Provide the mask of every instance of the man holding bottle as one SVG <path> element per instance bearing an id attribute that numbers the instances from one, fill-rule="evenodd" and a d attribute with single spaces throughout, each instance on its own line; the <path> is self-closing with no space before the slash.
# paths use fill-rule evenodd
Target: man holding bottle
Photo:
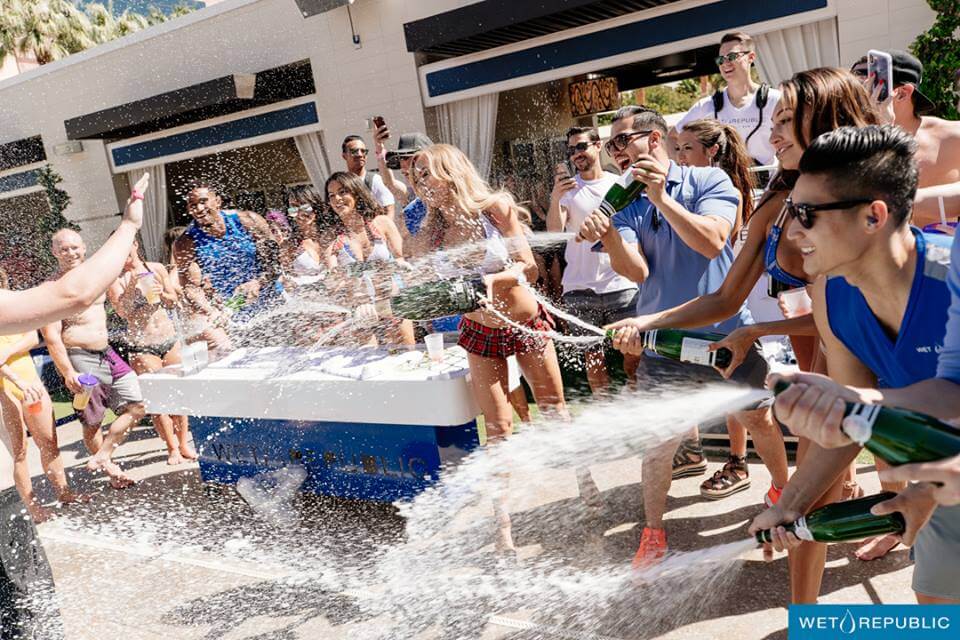
<path id="1" fill-rule="evenodd" d="M 796 433 L 812 439 L 817 450 L 807 452 L 812 463 L 801 468 L 789 481 L 779 502 L 754 520 L 751 532 L 791 522 L 815 505 L 840 472 L 854 459 L 860 449 L 838 431 L 845 399 L 862 402 L 891 401 L 886 392 L 872 391 L 878 387 L 905 387 L 936 376 L 950 299 L 946 281 L 950 263 L 949 249 L 939 242 L 950 242 L 943 236 L 926 236 L 908 224 L 918 181 L 915 140 L 898 127 L 873 125 L 859 129 L 844 127 L 820 136 L 807 148 L 800 162 L 801 175 L 786 206 L 797 222 L 788 232 L 804 254 L 804 270 L 816 283 L 813 288 L 814 318 L 826 349 L 827 365 L 834 383 L 814 383 L 820 377 L 808 375 L 787 378 L 802 381 L 777 397 L 775 414 Z M 902 539 L 906 545 L 914 544 L 915 565 L 913 587 L 919 603 L 960 604 L 960 506 L 936 508 L 932 484 L 914 484 L 894 498 L 873 508 L 876 514 L 902 511 L 908 524 Z M 799 541 L 780 527 L 774 530 L 773 547 L 778 549 L 798 547 Z M 939 411 L 957 416 L 956 407 Z M 861 394 L 840 385 L 866 389 Z M 950 375 L 959 378 L 955 364 Z M 951 378 L 942 384 L 955 385 Z"/>
<path id="2" fill-rule="evenodd" d="M 734 259 L 728 239 L 736 219 L 739 195 L 728 176 L 720 168 L 682 167 L 671 161 L 666 151 L 668 127 L 661 114 L 649 108 L 633 106 L 622 108 L 615 115 L 606 149 L 625 173 L 645 185 L 645 192 L 612 218 L 599 209 L 592 212 L 581 225 L 578 238 L 593 243 L 600 240 L 614 271 L 641 285 L 636 314 L 654 313 L 718 289 Z M 672 477 L 672 457 L 680 442 L 673 440 L 645 455 L 642 471 L 646 523 L 633 565 L 639 569 L 658 562 L 668 552 L 663 518 Z M 710 376 L 719 381 L 722 377 L 710 368 L 673 362 L 648 353 L 637 370 L 653 382 L 682 381 Z M 613 346 L 629 354 L 643 354 L 642 337 L 634 327 L 626 326 L 617 330 Z M 737 315 L 708 329 L 727 333 L 751 319 L 744 306 Z"/>
<path id="3" fill-rule="evenodd" d="M 579 318 L 596 326 L 603 326 L 633 315 L 637 302 L 637 284 L 613 270 L 607 253 L 591 251 L 590 244 L 568 240 L 565 251 L 566 266 L 562 280 L 564 304 Z M 547 219 L 547 232 L 577 231 L 585 219 L 599 206 L 610 187 L 617 182 L 617 176 L 603 170 L 600 160 L 601 142 L 597 131 L 590 127 L 573 127 L 567 133 L 567 163 L 557 166 Z M 602 392 L 609 383 L 603 348 L 587 350 L 585 357 L 588 381 L 594 393 Z M 639 357 L 624 355 L 624 368 L 629 379 L 635 374 Z M 570 329 L 574 334 L 584 335 L 580 328 L 571 324 Z M 568 166 L 575 169 L 572 176 Z"/>

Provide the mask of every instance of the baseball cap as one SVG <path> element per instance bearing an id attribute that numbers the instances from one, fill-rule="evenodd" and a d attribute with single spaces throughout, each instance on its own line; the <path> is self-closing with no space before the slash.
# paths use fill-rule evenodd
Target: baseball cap
<path id="1" fill-rule="evenodd" d="M 922 63 L 914 56 L 906 51 L 898 50 L 892 50 L 888 52 L 891 56 L 892 60 L 894 87 L 909 83 L 915 87 L 915 112 L 919 115 L 930 113 L 936 109 L 935 104 L 921 92 L 921 85 L 923 69 Z"/>
<path id="2" fill-rule="evenodd" d="M 387 152 L 386 157 L 386 161 L 389 168 L 394 169 L 399 169 L 399 162 L 400 158 L 412 155 L 434 144 L 432 140 L 425 134 L 421 132 L 413 132 L 411 133 L 405 133 L 400 135 L 397 150 Z"/>

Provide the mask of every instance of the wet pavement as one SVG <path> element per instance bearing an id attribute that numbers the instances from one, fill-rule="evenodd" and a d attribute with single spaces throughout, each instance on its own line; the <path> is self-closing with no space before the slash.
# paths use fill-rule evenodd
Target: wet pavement
<path id="1" fill-rule="evenodd" d="M 232 490 L 202 485 L 196 463 L 167 467 L 165 450 L 149 427 L 137 427 L 116 458 L 140 483 L 126 491 L 114 491 L 81 467 L 85 457 L 77 423 L 59 428 L 60 443 L 76 488 L 97 493 L 93 504 L 65 508 L 62 518 L 40 525 L 41 538 L 54 571 L 67 636 L 69 640 L 138 639 L 275 640 L 392 637 L 390 616 L 366 614 L 356 601 L 371 594 L 341 593 L 323 581 L 303 580 L 303 574 L 324 572 L 323 557 L 332 571 L 348 556 L 353 563 L 369 560 L 376 545 L 395 543 L 403 537 L 403 521 L 391 506 L 306 497 L 298 503 L 303 515 L 300 531 L 276 531 L 258 521 Z M 594 634 L 566 632 L 562 621 L 539 620 L 535 602 L 500 603 L 495 615 L 487 613 L 480 598 L 474 610 L 448 611 L 412 638 L 449 638 L 443 620 L 471 618 L 471 637 L 519 639 L 576 637 L 635 638 L 785 638 L 788 579 L 785 557 L 764 564 L 758 550 L 749 554 L 745 562 L 719 569 L 734 573 L 711 592 L 680 600 L 682 610 L 657 617 L 634 615 L 627 602 L 613 605 Z M 642 528 L 639 461 L 630 457 L 590 467 L 605 504 L 600 516 L 584 520 L 574 470 L 550 470 L 535 478 L 515 478 L 511 484 L 527 490 L 510 503 L 520 561 L 554 557 L 571 567 L 630 562 Z M 702 477 L 674 481 L 668 504 L 667 525 L 673 549 L 690 550 L 743 539 L 745 525 L 759 510 L 770 479 L 762 465 L 751 463 L 752 487 L 719 502 L 702 501 L 697 490 Z M 852 557 L 853 545 L 834 545 L 830 550 L 821 601 L 836 603 L 913 603 L 908 552 L 900 547 L 883 559 L 865 564 Z M 869 494 L 879 488 L 872 466 L 861 466 L 859 480 Z M 46 481 L 33 478 L 42 498 L 51 495 Z M 40 470 L 35 450 L 31 448 L 31 469 Z M 491 546 L 492 539 L 477 539 L 477 548 Z M 251 546 L 262 550 L 254 555 L 239 552 Z M 309 547 L 296 548 L 298 538 L 309 541 Z"/>

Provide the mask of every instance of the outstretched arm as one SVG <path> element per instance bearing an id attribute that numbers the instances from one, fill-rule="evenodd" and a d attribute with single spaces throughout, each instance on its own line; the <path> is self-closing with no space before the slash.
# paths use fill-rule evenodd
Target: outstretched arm
<path id="1" fill-rule="evenodd" d="M 42 326 L 80 312 L 94 303 L 120 273 L 128 256 L 137 232 L 141 226 L 143 213 L 142 196 L 149 184 L 149 174 L 144 174 L 133 190 L 142 197 L 131 197 L 128 201 L 119 227 L 93 256 L 55 281 L 46 282 L 36 287 L 21 291 L 0 290 L 0 332 L 7 334 L 35 330 Z"/>

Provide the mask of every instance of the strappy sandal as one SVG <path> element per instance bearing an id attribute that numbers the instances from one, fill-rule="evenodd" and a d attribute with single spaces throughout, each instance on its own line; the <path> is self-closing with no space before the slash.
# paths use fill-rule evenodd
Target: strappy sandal
<path id="1" fill-rule="evenodd" d="M 727 462 L 712 477 L 701 484 L 700 491 L 701 496 L 710 500 L 715 500 L 725 498 L 733 494 L 747 489 L 750 485 L 749 471 L 747 466 L 745 457 L 730 456 Z"/>
<path id="2" fill-rule="evenodd" d="M 672 474 L 672 478 L 676 479 L 700 475 L 706 472 L 707 466 L 707 462 L 701 445 L 699 440 L 683 440 L 673 458 Z"/>

